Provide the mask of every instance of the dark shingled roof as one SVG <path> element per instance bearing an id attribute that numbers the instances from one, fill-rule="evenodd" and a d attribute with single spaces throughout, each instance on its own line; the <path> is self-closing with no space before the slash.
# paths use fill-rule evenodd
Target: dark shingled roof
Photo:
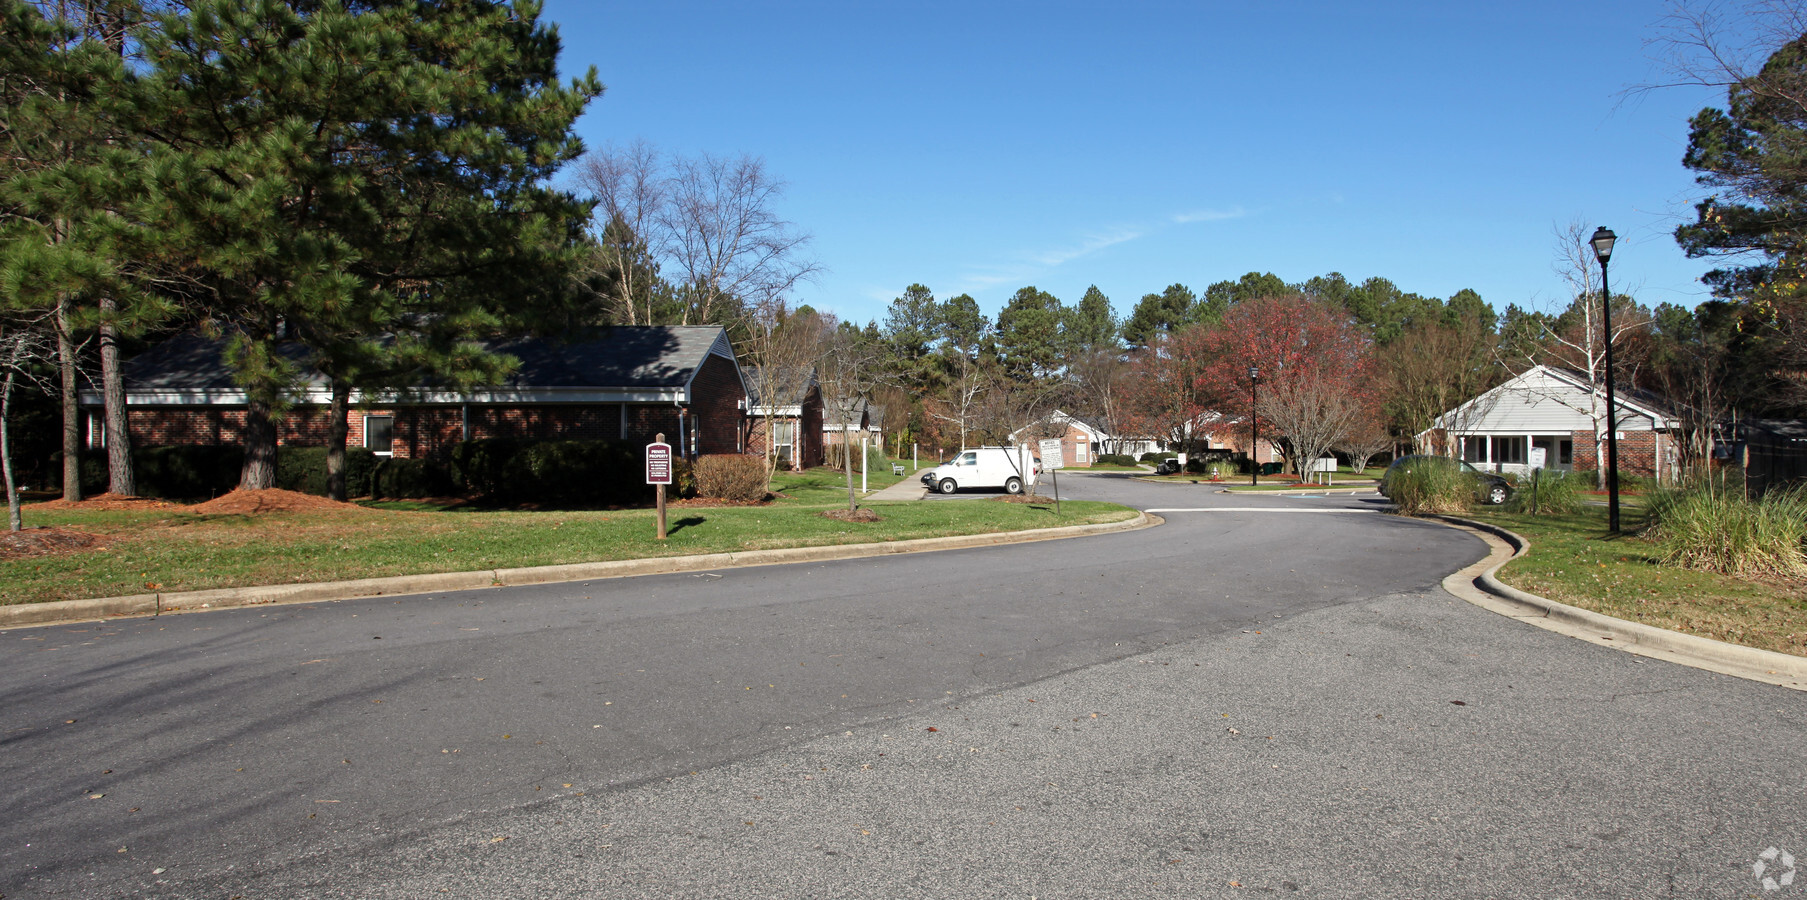
<path id="1" fill-rule="evenodd" d="M 683 387 L 724 333 L 719 326 L 622 326 L 592 330 L 564 340 L 528 337 L 487 343 L 488 349 L 517 357 L 522 364 L 505 386 L 520 388 L 563 387 L 653 388 Z M 123 368 L 128 390 L 234 390 L 231 369 L 222 361 L 225 340 L 188 334 L 163 342 L 128 362 Z M 300 365 L 308 356 L 305 348 L 297 344 L 283 344 L 278 352 Z M 324 378 L 304 365 L 306 385 L 324 388 Z"/>

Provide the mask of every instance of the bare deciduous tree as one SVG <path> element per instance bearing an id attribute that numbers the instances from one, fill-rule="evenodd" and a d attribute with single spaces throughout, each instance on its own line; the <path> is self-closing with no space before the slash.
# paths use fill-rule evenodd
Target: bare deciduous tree
<path id="1" fill-rule="evenodd" d="M 653 284 L 639 283 L 643 259 L 655 259 L 669 250 L 670 238 L 664 228 L 670 189 L 658 150 L 639 140 L 623 149 L 588 153 L 577 164 L 576 181 L 596 202 L 602 225 L 596 242 L 597 270 L 590 273 L 610 278 L 608 304 L 611 317 L 622 325 L 656 324 Z"/>
<path id="2" fill-rule="evenodd" d="M 776 212 L 785 187 L 757 156 L 666 156 L 642 141 L 620 148 L 605 148 L 586 155 L 578 168 L 577 183 L 598 202 L 600 230 L 597 236 L 598 274 L 611 277 L 609 305 L 613 319 L 621 324 L 727 324 L 782 297 L 821 268 L 805 254 L 810 237 Z M 680 302 L 675 310 L 659 309 L 657 285 L 649 283 L 659 271 L 668 273 Z"/>
<path id="3" fill-rule="evenodd" d="M 39 375 L 39 368 L 56 360 L 55 343 L 47 332 L 52 312 L 42 311 L 31 314 L 19 314 L 0 319 L 0 471 L 3 475 L 9 513 L 9 531 L 16 532 L 22 530 L 22 507 L 14 476 L 8 427 L 13 389 L 19 383 L 30 383 L 47 391 L 52 389 L 48 381 Z"/>
<path id="4" fill-rule="evenodd" d="M 1590 241 L 1591 232 L 1578 220 L 1554 228 L 1557 259 L 1553 267 L 1569 287 L 1574 298 L 1572 306 L 1553 322 L 1539 319 L 1544 334 L 1539 353 L 1525 362 L 1553 364 L 1576 372 L 1586 380 L 1590 388 L 1585 405 L 1573 401 L 1565 394 L 1539 396 L 1588 415 L 1595 435 L 1605 432 L 1606 412 L 1603 393 L 1607 340 L 1602 319 L 1604 307 L 1594 276 L 1599 274 L 1599 265 Z M 1610 341 L 1618 348 L 1627 335 L 1648 329 L 1649 317 L 1636 308 L 1622 310 L 1615 320 Z M 1604 488 L 1606 474 L 1605 441 L 1596 441 L 1596 477 L 1600 487 Z M 1615 374 L 1621 384 L 1631 383 L 1624 375 L 1631 361 L 1622 354 L 1615 361 Z"/>
<path id="5" fill-rule="evenodd" d="M 762 160 L 751 156 L 727 158 L 705 154 L 695 158 L 680 158 L 675 162 L 670 184 L 671 202 L 662 210 L 672 258 L 686 282 L 681 286 L 688 299 L 682 324 L 721 322 L 733 316 L 733 304 L 758 304 L 786 294 L 799 282 L 820 268 L 801 254 L 810 237 L 776 215 L 775 204 L 785 185 L 767 174 Z"/>
<path id="6" fill-rule="evenodd" d="M 757 394 L 752 408 L 764 424 L 764 452 L 768 488 L 778 462 L 775 436 L 781 409 L 795 405 L 800 409 L 817 377 L 817 367 L 823 348 L 832 335 L 834 320 L 811 312 L 799 314 L 791 310 L 781 297 L 759 306 L 750 318 L 743 356 Z M 792 438 L 793 462 L 808 437 L 800 432 L 805 422 L 799 414 Z"/>
<path id="7" fill-rule="evenodd" d="M 858 508 L 853 478 L 852 430 L 859 414 L 880 376 L 881 353 L 878 347 L 854 328 L 835 326 L 833 317 L 825 314 L 821 316 L 827 333 L 819 365 L 820 380 L 825 398 L 825 417 L 835 425 L 843 443 L 842 459 L 846 478 L 849 512 Z"/>

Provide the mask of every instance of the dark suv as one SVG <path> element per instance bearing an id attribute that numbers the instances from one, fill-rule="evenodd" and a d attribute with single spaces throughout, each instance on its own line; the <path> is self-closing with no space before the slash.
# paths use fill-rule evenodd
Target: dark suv
<path id="1" fill-rule="evenodd" d="M 1432 455 L 1410 455 L 1394 460 L 1380 480 L 1380 492 L 1391 499 L 1390 484 L 1397 473 L 1408 473 L 1421 468 L 1439 468 L 1459 471 L 1473 482 L 1476 497 L 1480 502 L 1491 505 L 1503 504 L 1511 498 L 1513 491 L 1512 483 L 1500 475 L 1479 470 L 1467 462 L 1448 457 Z"/>

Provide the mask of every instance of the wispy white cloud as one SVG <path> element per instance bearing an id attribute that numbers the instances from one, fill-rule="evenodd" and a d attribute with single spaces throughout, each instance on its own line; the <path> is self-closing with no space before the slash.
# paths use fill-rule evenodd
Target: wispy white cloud
<path id="1" fill-rule="evenodd" d="M 1029 259 L 1042 266 L 1053 267 L 1086 256 L 1108 247 L 1134 240 L 1142 236 L 1142 231 L 1129 228 L 1119 228 L 1111 231 L 1090 236 L 1076 246 L 1030 254 Z"/>
<path id="2" fill-rule="evenodd" d="M 1183 224 L 1229 220 L 1243 217 L 1248 214 L 1241 206 L 1226 210 L 1198 210 L 1174 214 L 1170 217 L 1172 222 L 1176 224 Z"/>

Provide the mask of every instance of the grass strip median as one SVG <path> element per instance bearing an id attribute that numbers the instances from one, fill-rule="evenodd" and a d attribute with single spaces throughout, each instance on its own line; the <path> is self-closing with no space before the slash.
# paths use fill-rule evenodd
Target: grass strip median
<path id="1" fill-rule="evenodd" d="M 1590 507 L 1569 515 L 1537 516 L 1487 511 L 1470 511 L 1462 515 L 1513 531 L 1530 541 L 1530 552 L 1504 566 L 1496 576 L 1507 585 L 1556 601 L 1614 617 L 1755 648 L 1807 657 L 1807 583 L 1779 578 L 1743 578 L 1660 565 L 1662 549 L 1630 531 L 1614 536 L 1607 531 L 1605 509 Z"/>
<path id="2" fill-rule="evenodd" d="M 57 526 L 96 535 L 102 540 L 91 549 L 0 560 L 0 603 L 12 604 L 137 594 L 549 565 L 796 547 L 813 547 L 989 533 L 1125 521 L 1138 513 L 1114 504 L 1068 501 L 1057 514 L 1052 505 L 984 501 L 952 503 L 875 503 L 866 506 L 882 518 L 876 523 L 848 523 L 822 515 L 835 507 L 833 485 L 827 478 L 806 478 L 783 485 L 790 497 L 769 505 L 728 507 L 680 506 L 668 510 L 670 537 L 656 541 L 653 510 L 444 510 L 416 502 L 413 509 L 354 509 L 251 515 L 205 515 L 176 510 L 26 510 L 30 524 Z"/>

